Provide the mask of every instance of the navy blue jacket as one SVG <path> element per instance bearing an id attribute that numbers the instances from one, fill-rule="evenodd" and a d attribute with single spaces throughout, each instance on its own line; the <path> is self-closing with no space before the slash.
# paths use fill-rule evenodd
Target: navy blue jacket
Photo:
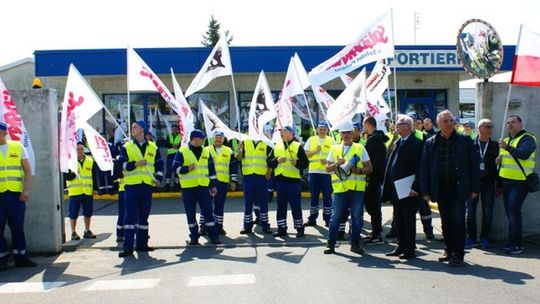
<path id="1" fill-rule="evenodd" d="M 479 193 L 480 189 L 480 184 L 479 157 L 473 143 L 472 139 L 467 135 L 458 134 L 454 148 L 454 154 L 456 167 L 457 189 L 458 198 L 462 200 L 469 199 L 472 193 Z M 440 130 L 436 135 L 429 138 L 425 143 L 422 156 L 420 180 L 420 188 L 422 196 L 430 195 L 433 202 L 437 202 L 438 198 L 439 178 L 437 144 L 441 135 Z"/>

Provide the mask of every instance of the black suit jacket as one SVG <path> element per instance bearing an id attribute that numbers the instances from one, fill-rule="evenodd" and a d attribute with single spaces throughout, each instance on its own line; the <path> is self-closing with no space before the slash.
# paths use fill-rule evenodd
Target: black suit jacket
<path id="1" fill-rule="evenodd" d="M 420 194 L 420 169 L 423 146 L 423 141 L 419 140 L 414 134 L 411 134 L 398 150 L 398 146 L 400 143 L 401 139 L 396 143 L 396 147 L 389 157 L 385 173 L 383 195 L 384 201 L 398 199 L 395 197 L 395 190 L 394 181 L 411 175 L 415 175 L 415 180 L 412 185 L 412 190 Z M 397 159 L 393 168 L 392 165 L 397 155 Z"/>

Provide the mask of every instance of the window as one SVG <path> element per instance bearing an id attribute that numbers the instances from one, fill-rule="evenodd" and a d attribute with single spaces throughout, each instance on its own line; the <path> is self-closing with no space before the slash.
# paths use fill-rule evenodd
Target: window
<path id="1" fill-rule="evenodd" d="M 199 102 L 203 101 L 207 107 L 223 121 L 227 125 L 232 126 L 236 124 L 236 119 L 230 120 L 230 112 L 229 107 L 230 101 L 228 92 L 206 92 L 204 93 L 196 93 L 188 97 L 188 102 L 193 111 L 197 118 L 196 128 L 202 128 L 202 115 L 199 111 Z"/>

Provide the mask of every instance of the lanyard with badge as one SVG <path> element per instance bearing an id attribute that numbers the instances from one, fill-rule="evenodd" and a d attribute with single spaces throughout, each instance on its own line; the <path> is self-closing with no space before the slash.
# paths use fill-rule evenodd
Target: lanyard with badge
<path id="1" fill-rule="evenodd" d="M 479 137 L 476 138 L 478 144 L 480 157 L 480 171 L 484 171 L 485 169 L 484 157 L 487 151 L 489 144 L 489 138 L 488 140 L 483 150 L 482 151 L 481 143 L 479 139 Z"/>

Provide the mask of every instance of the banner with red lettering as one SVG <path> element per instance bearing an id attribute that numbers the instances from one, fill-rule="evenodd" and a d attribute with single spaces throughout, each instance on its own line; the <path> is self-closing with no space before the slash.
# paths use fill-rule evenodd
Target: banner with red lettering
<path id="1" fill-rule="evenodd" d="M 180 86 L 177 81 L 172 68 L 171 69 L 171 74 L 175 98 L 180 108 L 180 112 L 178 115 L 179 128 L 179 132 L 181 135 L 181 145 L 186 145 L 189 143 L 189 139 L 190 133 L 194 130 L 195 116 L 184 95 Z"/>
<path id="2" fill-rule="evenodd" d="M 8 139 L 21 142 L 27 153 L 29 163 L 31 167 L 32 175 L 35 175 L 35 157 L 30 137 L 26 129 L 23 121 L 17 110 L 16 106 L 5 85 L 0 78 L 0 92 L 1 96 L 0 117 L 0 121 L 1 121 L 7 124 Z"/>
<path id="3" fill-rule="evenodd" d="M 309 75 L 312 84 L 321 85 L 341 75 L 355 70 L 362 66 L 380 59 L 389 58 L 394 56 L 393 28 L 392 27 L 392 11 L 390 10 L 379 17 L 370 25 L 352 42 L 331 58 L 312 69 Z"/>
<path id="4" fill-rule="evenodd" d="M 84 132 L 88 146 L 91 152 L 92 156 L 94 160 L 98 166 L 102 171 L 113 171 L 113 161 L 109 147 L 106 140 L 91 126 L 86 122 L 83 127 Z"/>
<path id="5" fill-rule="evenodd" d="M 69 70 L 68 76 L 62 108 L 60 131 L 60 167 L 61 171 L 66 173 L 70 170 L 76 174 L 78 170 L 76 149 L 77 137 L 77 130 L 83 128 L 88 120 L 103 108 L 103 104 L 73 64 L 71 64 Z"/>
<path id="6" fill-rule="evenodd" d="M 228 39 L 226 35 L 222 35 L 221 37 L 214 47 L 201 69 L 192 82 L 186 91 L 185 96 L 190 96 L 194 93 L 199 91 L 206 87 L 213 79 L 224 76 L 232 75 L 232 66 L 228 47 L 227 43 Z"/>

